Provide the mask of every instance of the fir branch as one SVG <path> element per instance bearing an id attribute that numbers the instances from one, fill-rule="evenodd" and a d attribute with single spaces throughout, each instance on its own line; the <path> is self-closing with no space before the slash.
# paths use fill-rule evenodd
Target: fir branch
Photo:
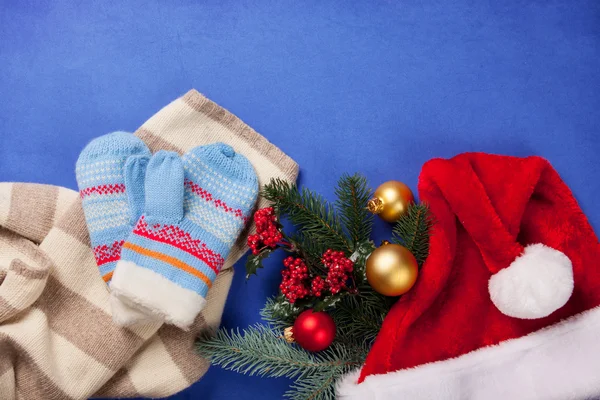
<path id="1" fill-rule="evenodd" d="M 294 251 L 302 257 L 308 266 L 310 271 L 314 273 L 320 272 L 321 273 L 326 273 L 326 269 L 321 265 L 321 259 L 323 252 L 323 244 L 316 242 L 304 233 L 300 231 L 292 233 L 287 239 L 292 243 L 293 247 L 292 251 Z"/>
<path id="2" fill-rule="evenodd" d="M 374 215 L 367 210 L 367 202 L 371 198 L 372 192 L 368 187 L 366 178 L 358 174 L 352 175 L 344 174 L 339 180 L 335 192 L 338 198 L 336 202 L 336 208 L 340 215 L 340 218 L 355 247 L 362 241 L 368 240 L 372 231 Z"/>
<path id="3" fill-rule="evenodd" d="M 284 396 L 293 400 L 335 400 L 335 384 L 338 378 L 354 369 L 359 368 L 364 362 L 367 353 L 363 348 L 349 347 L 345 347 L 336 343 L 327 350 L 321 353 L 325 358 L 339 360 L 339 362 L 334 364 L 326 371 L 321 371 L 321 374 L 309 374 L 298 378 Z"/>
<path id="4" fill-rule="evenodd" d="M 321 196 L 305 188 L 300 191 L 297 186 L 280 179 L 272 179 L 262 190 L 261 195 L 266 199 L 272 202 L 281 215 L 285 215 L 299 230 L 307 241 L 312 241 L 319 247 L 321 255 L 328 248 L 344 251 L 348 253 L 352 253 L 352 245 L 345 236 L 342 229 L 340 220 L 335 213 L 333 207 Z"/>
<path id="5" fill-rule="evenodd" d="M 230 331 L 223 329 L 218 330 L 215 336 L 211 338 L 205 338 L 197 343 L 197 349 L 201 355 L 209 359 L 213 364 L 218 365 L 225 369 L 252 376 L 277 377 L 283 377 L 301 379 L 312 376 L 322 377 L 336 370 L 346 371 L 360 366 L 364 355 L 351 352 L 341 345 L 333 345 L 327 350 L 317 353 L 312 353 L 286 342 L 279 330 L 273 330 L 270 326 L 258 325 L 253 325 L 242 331 Z"/>
<path id="6" fill-rule="evenodd" d="M 322 376 L 309 376 L 303 379 L 299 379 L 291 385 L 290 389 L 283 396 L 292 400 L 335 400 L 335 383 L 337 378 L 343 374 L 337 370 L 332 370 Z"/>
<path id="7" fill-rule="evenodd" d="M 368 348 L 353 346 L 345 346 L 339 343 L 334 343 L 330 348 L 323 353 L 329 353 L 325 356 L 328 357 L 345 361 L 332 366 L 328 371 L 322 371 L 320 375 L 306 375 L 298 378 L 290 388 L 283 396 L 293 400 L 335 400 L 335 385 L 337 380 L 347 373 L 358 368 L 363 365 L 368 353 Z"/>
<path id="8" fill-rule="evenodd" d="M 406 214 L 401 217 L 393 228 L 393 233 L 392 242 L 402 245 L 408 249 L 415 257 L 420 268 L 429 254 L 429 234 L 433 221 L 429 211 L 428 205 L 424 203 L 410 205 Z"/>
<path id="9" fill-rule="evenodd" d="M 379 332 L 384 318 L 396 299 L 383 296 L 376 292 L 367 284 L 358 286 L 359 294 L 355 296 L 345 296 L 331 313 L 338 329 L 338 334 L 337 339 L 341 340 L 348 344 L 358 344 L 362 346 L 370 346 Z"/>

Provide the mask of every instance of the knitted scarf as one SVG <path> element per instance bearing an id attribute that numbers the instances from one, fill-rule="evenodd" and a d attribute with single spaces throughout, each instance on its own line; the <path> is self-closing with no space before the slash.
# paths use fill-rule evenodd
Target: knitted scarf
<path id="1" fill-rule="evenodd" d="M 47 185 L 16 183 L 0 183 L 0 392 L 2 399 L 83 399 L 91 397 L 164 397 L 183 390 L 204 375 L 209 366 L 208 361 L 198 356 L 194 350 L 194 340 L 200 334 L 218 327 L 234 273 L 232 266 L 246 251 L 246 238 L 252 227 L 248 226 L 235 245 L 207 296 L 207 304 L 188 332 L 156 322 L 121 329 L 113 323 L 109 303 L 109 289 L 101 278 L 92 252 L 79 196 L 72 190 Z M 196 146 L 219 141 L 229 144 L 252 162 L 262 186 L 273 177 L 295 182 L 299 168 L 292 159 L 228 111 L 193 90 L 165 107 L 147 121 L 136 133 L 154 151 L 165 149 L 183 153 Z M 265 207 L 264 200 L 259 200 L 257 207 Z"/>

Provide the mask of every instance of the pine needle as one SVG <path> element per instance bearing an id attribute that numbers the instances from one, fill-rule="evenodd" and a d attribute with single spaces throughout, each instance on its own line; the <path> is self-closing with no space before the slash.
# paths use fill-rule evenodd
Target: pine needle
<path id="1" fill-rule="evenodd" d="M 408 249 L 415 257 L 420 268 L 429 254 L 429 235 L 433 222 L 432 218 L 430 214 L 428 205 L 423 202 L 418 204 L 412 204 L 408 209 L 406 214 L 400 218 L 393 229 L 393 235 L 392 242 L 402 245 Z"/>
<path id="2" fill-rule="evenodd" d="M 286 216 L 298 229 L 305 241 L 312 241 L 314 246 L 318 246 L 321 254 L 329 248 L 336 250 L 342 250 L 348 253 L 352 253 L 352 245 L 343 232 L 340 220 L 335 213 L 333 207 L 321 196 L 305 188 L 300 191 L 297 186 L 280 179 L 272 179 L 262 190 L 261 195 L 266 199 L 272 202 L 273 206 L 277 208 L 282 216 Z"/>
<path id="3" fill-rule="evenodd" d="M 367 210 L 367 204 L 372 195 L 372 191 L 368 187 L 366 178 L 358 174 L 351 175 L 345 174 L 340 178 L 335 192 L 338 198 L 335 204 L 341 220 L 347 233 L 350 237 L 355 247 L 361 242 L 369 239 L 372 231 L 374 215 Z"/>
<path id="4" fill-rule="evenodd" d="M 338 377 L 361 366 L 366 356 L 366 352 L 361 349 L 357 350 L 335 343 L 326 350 L 318 353 L 311 353 L 295 345 L 290 345 L 274 330 L 269 326 L 255 325 L 243 330 L 229 331 L 221 328 L 214 337 L 202 340 L 196 345 L 199 353 L 210 360 L 213 364 L 218 365 L 225 369 L 252 376 L 271 377 L 286 377 L 296 380 L 285 396 L 295 400 L 303 399 L 326 400 L 333 400 L 335 396 L 335 382 Z"/>

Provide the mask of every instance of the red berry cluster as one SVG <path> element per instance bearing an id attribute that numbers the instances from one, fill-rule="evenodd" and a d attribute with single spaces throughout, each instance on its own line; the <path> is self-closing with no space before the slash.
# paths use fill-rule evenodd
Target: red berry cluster
<path id="1" fill-rule="evenodd" d="M 302 259 L 289 256 L 283 262 L 286 268 L 282 272 L 283 279 L 280 285 L 280 289 L 283 295 L 285 295 L 290 303 L 294 303 L 297 299 L 301 299 L 308 295 L 309 291 L 305 285 L 305 281 L 308 277 L 308 270 L 306 265 Z"/>
<path id="2" fill-rule="evenodd" d="M 257 233 L 248 237 L 247 243 L 254 255 L 258 255 L 263 248 L 266 247 L 275 248 L 278 242 L 282 240 L 283 236 L 276 225 L 277 217 L 274 212 L 273 207 L 266 207 L 255 212 L 254 219 Z"/>
<path id="3" fill-rule="evenodd" d="M 354 264 L 352 260 L 348 259 L 342 251 L 334 251 L 329 249 L 322 255 L 322 262 L 328 269 L 326 281 L 328 288 L 332 294 L 337 294 L 343 289 L 347 288 L 346 284 L 353 270 L 353 266 Z"/>
<path id="4" fill-rule="evenodd" d="M 332 294 L 336 294 L 344 289 L 351 290 L 345 285 L 352 274 L 354 263 L 349 259 L 345 255 L 342 251 L 334 251 L 330 249 L 322 255 L 322 263 L 329 269 L 326 278 L 317 275 L 309 281 L 308 269 L 303 259 L 290 256 L 283 261 L 285 268 L 282 272 L 283 279 L 280 285 L 280 289 L 282 293 L 288 300 L 291 303 L 310 295 L 319 298 L 327 289 Z"/>
<path id="5" fill-rule="evenodd" d="M 321 276 L 317 276 L 312 280 L 311 287 L 311 293 L 312 295 L 317 297 L 321 297 L 322 293 L 325 289 L 326 283 Z"/>

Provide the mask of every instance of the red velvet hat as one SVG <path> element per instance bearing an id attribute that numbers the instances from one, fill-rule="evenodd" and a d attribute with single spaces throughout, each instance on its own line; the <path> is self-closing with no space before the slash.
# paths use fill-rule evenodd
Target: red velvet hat
<path id="1" fill-rule="evenodd" d="M 430 254 L 413 289 L 396 303 L 389 313 L 362 370 L 343 379 L 337 390 L 341 399 L 504 399 L 585 399 L 600 395 L 600 245 L 589 223 L 568 188 L 547 161 L 538 157 L 521 158 L 468 152 L 448 160 L 434 159 L 424 165 L 419 182 L 419 199 L 428 203 L 436 221 L 430 238 Z"/>

